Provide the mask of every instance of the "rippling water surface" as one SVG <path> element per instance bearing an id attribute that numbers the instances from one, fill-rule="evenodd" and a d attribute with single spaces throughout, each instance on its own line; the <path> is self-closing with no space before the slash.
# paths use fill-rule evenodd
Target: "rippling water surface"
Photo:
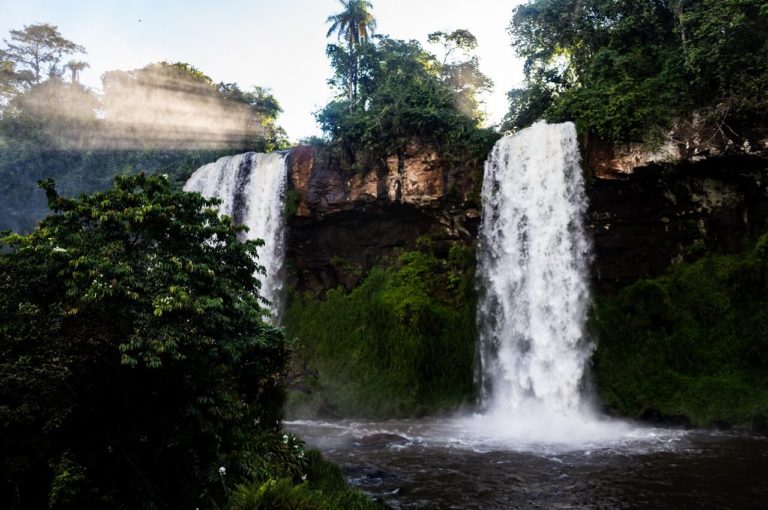
<path id="1" fill-rule="evenodd" d="M 340 421 L 336 422 L 294 421 L 287 424 L 288 429 L 300 435 L 310 447 L 318 448 L 330 459 L 340 464 L 352 484 L 396 509 L 427 508 L 487 509 L 528 508 L 563 509 L 613 509 L 636 508 L 671 509 L 705 508 L 768 509 L 768 438 L 742 433 L 656 429 L 615 423 L 608 430 L 621 431 L 602 439 L 580 435 L 570 442 L 567 436 L 554 440 L 515 440 L 511 435 L 497 439 L 483 432 L 483 423 L 472 418 L 440 420 L 371 422 Z"/>

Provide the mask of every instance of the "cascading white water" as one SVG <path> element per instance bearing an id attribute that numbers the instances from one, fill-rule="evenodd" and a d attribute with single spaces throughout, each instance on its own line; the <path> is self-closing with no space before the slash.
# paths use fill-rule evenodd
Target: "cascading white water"
<path id="1" fill-rule="evenodd" d="M 233 156 L 222 157 L 215 162 L 203 166 L 193 173 L 184 186 L 184 190 L 198 192 L 209 198 L 215 197 L 221 200 L 220 213 L 230 216 L 236 224 L 244 224 L 249 230 L 244 236 L 248 239 L 262 239 L 266 243 L 258 251 L 259 258 L 258 263 L 265 268 L 266 274 L 256 275 L 261 283 L 261 295 L 270 302 L 271 319 L 274 324 L 279 320 L 283 280 L 281 276 L 285 247 L 285 227 L 284 204 L 287 182 L 287 171 L 284 155 L 278 153 L 264 154 L 250 152 Z"/>
<path id="2" fill-rule="evenodd" d="M 479 255 L 479 275 L 482 291 L 479 314 L 483 399 L 491 411 L 512 413 L 532 402 L 550 412 L 569 412 L 581 406 L 580 385 L 591 349 L 590 344 L 584 340 L 584 325 L 589 302 L 588 279 L 589 247 L 583 225 L 586 203 L 575 128 L 572 123 L 550 125 L 540 122 L 528 129 L 502 139 L 495 146 L 486 164 L 482 195 L 483 205 Z"/>
<path id="3" fill-rule="evenodd" d="M 594 410 L 582 389 L 587 363 L 594 347 L 585 334 L 585 322 L 590 300 L 588 282 L 590 243 L 583 227 L 587 205 L 574 124 L 537 124 L 512 136 L 503 138 L 495 146 L 486 164 L 482 195 L 483 210 L 478 253 L 478 287 L 480 291 L 478 318 L 480 337 L 482 412 L 430 419 L 377 422 L 346 421 L 342 422 L 294 421 L 290 426 L 320 428 L 321 444 L 337 452 L 353 441 L 349 438 L 391 434 L 407 443 L 402 448 L 417 444 L 420 455 L 427 455 L 430 448 L 470 449 L 477 453 L 517 450 L 549 455 L 582 450 L 586 459 L 595 448 L 623 448 L 640 451 L 668 448 L 685 433 L 646 428 L 602 416 Z M 493 461 L 494 467 L 503 470 L 509 468 Z"/>
<path id="4" fill-rule="evenodd" d="M 478 253 L 480 384 L 484 413 L 473 417 L 466 425 L 484 435 L 518 444 L 531 442 L 560 443 L 586 442 L 619 437 L 626 433 L 625 425 L 600 419 L 583 396 L 585 368 L 594 347 L 585 336 L 585 324 L 589 303 L 588 273 L 590 258 L 590 244 L 584 230 L 584 218 L 587 206 L 575 128 L 572 123 L 550 125 L 541 122 L 497 142 L 486 163 L 482 195 L 483 209 Z"/>

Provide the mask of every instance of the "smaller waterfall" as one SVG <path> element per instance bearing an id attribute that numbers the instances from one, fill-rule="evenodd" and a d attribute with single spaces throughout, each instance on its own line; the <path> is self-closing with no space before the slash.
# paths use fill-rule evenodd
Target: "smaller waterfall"
<path id="1" fill-rule="evenodd" d="M 270 311 L 273 324 L 279 321 L 283 280 L 281 274 L 285 248 L 285 228 L 284 205 L 287 183 L 287 170 L 284 155 L 279 153 L 262 154 L 250 152 L 233 156 L 222 157 L 215 162 L 203 166 L 193 173 L 184 186 L 184 191 L 198 192 L 207 197 L 221 199 L 220 213 L 230 216 L 236 224 L 243 224 L 249 229 L 245 235 L 246 239 L 262 239 L 266 243 L 258 251 L 259 258 L 258 263 L 265 268 L 266 274 L 257 276 L 261 284 L 261 295 L 270 302 Z"/>

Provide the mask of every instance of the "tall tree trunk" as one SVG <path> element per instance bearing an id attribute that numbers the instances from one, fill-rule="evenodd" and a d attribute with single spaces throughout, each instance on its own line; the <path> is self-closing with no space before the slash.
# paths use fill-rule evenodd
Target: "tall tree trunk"
<path id="1" fill-rule="evenodd" d="M 356 46 L 353 34 L 350 30 L 348 39 L 349 47 L 349 67 L 348 94 L 349 110 L 351 113 L 354 109 L 354 104 L 356 72 L 357 63 Z"/>

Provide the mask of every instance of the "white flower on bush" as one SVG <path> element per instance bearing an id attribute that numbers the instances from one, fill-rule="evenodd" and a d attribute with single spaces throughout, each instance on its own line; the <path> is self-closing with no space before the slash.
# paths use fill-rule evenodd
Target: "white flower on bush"
<path id="1" fill-rule="evenodd" d="M 226 468 L 224 466 L 220 466 L 218 471 L 219 471 L 220 476 L 222 476 L 226 475 Z"/>

